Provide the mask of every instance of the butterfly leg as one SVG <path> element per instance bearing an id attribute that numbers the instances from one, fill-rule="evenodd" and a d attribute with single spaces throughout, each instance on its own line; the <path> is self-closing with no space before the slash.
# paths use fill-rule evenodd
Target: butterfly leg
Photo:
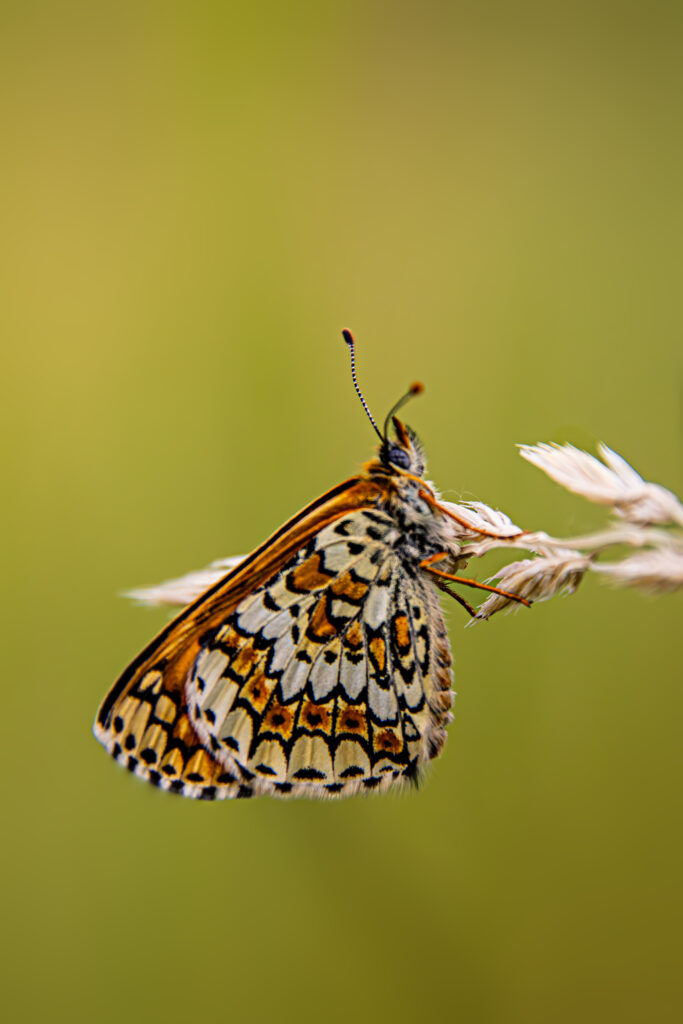
<path id="1" fill-rule="evenodd" d="M 499 588 L 485 584 L 479 582 L 470 578 L 461 577 L 453 574 L 447 573 L 434 567 L 434 563 L 453 556 L 448 552 L 439 552 L 423 560 L 420 564 L 420 568 L 425 569 L 440 579 L 445 581 L 454 582 L 491 592 L 518 602 L 528 607 L 530 606 L 531 602 L 520 596 Z"/>
<path id="2" fill-rule="evenodd" d="M 476 618 L 477 612 L 462 596 L 455 591 L 450 589 L 447 582 L 436 578 L 435 581 L 436 585 L 446 594 L 456 600 L 467 612 L 472 618 Z"/>

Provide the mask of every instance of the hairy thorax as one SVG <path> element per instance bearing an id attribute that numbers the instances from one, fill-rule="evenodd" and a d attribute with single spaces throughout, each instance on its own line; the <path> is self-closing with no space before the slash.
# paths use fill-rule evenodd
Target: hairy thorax
<path id="1" fill-rule="evenodd" d="M 390 471 L 377 460 L 366 465 L 365 470 L 371 478 L 383 481 L 382 495 L 378 506 L 391 517 L 397 528 L 396 552 L 404 562 L 415 566 L 439 552 L 447 552 L 456 558 L 459 550 L 452 521 L 438 513 L 428 499 L 438 502 L 440 495 L 432 483 L 410 474 L 404 474 Z"/>

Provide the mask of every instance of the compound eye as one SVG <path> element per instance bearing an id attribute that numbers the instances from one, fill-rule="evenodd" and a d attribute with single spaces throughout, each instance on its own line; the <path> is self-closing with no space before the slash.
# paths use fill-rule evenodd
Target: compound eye
<path id="1" fill-rule="evenodd" d="M 397 445 L 393 445 L 389 448 L 388 455 L 388 461 L 402 469 L 408 469 L 410 466 L 410 458 L 407 452 L 402 448 Z"/>

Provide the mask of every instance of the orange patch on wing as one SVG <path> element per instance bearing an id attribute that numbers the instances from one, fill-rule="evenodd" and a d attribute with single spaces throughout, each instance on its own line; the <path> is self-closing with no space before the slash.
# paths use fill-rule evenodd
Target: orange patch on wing
<path id="1" fill-rule="evenodd" d="M 328 585 L 330 581 L 331 574 L 322 570 L 322 559 L 320 553 L 316 553 L 294 569 L 292 573 L 292 583 L 295 589 L 303 592 L 307 592 L 321 588 Z"/>
<path id="2" fill-rule="evenodd" d="M 379 669 L 382 673 L 385 669 L 386 663 L 386 651 L 384 642 L 381 637 L 374 637 L 369 644 L 369 650 Z"/>
<path id="3" fill-rule="evenodd" d="M 332 729 L 332 723 L 331 704 L 327 705 L 322 705 L 309 701 L 305 701 L 302 707 L 299 716 L 299 725 L 310 730 L 321 730 L 330 736 Z"/>
<path id="4" fill-rule="evenodd" d="M 240 693 L 240 697 L 248 702 L 258 713 L 263 713 L 275 684 L 275 680 L 269 680 L 264 676 L 258 675 L 249 681 Z"/>
<path id="5" fill-rule="evenodd" d="M 329 620 L 327 616 L 327 603 L 324 595 L 318 602 L 312 615 L 309 626 L 309 631 L 316 639 L 325 640 L 337 635 L 337 629 Z"/>
<path id="6" fill-rule="evenodd" d="M 408 648 L 411 644 L 411 638 L 409 624 L 407 617 L 402 614 L 394 616 L 393 623 L 394 631 L 397 643 L 400 648 Z"/>
<path id="7" fill-rule="evenodd" d="M 344 598 L 348 598 L 353 601 L 358 601 L 364 597 L 368 589 L 368 585 L 360 581 L 354 581 L 350 573 L 346 573 L 332 583 L 330 588 L 332 593 L 337 597 Z"/>
<path id="8" fill-rule="evenodd" d="M 243 641 L 241 637 L 237 635 L 233 629 L 231 624 L 228 623 L 220 628 L 216 636 L 216 640 L 220 642 L 223 647 L 226 648 L 226 652 L 231 654 L 238 651 Z"/>
<path id="9" fill-rule="evenodd" d="M 358 621 L 356 619 L 346 633 L 344 639 L 346 646 L 353 648 L 357 648 L 361 646 L 363 642 L 363 635 L 361 627 Z"/>
<path id="10" fill-rule="evenodd" d="M 384 729 L 374 734 L 373 745 L 375 752 L 382 752 L 392 754 L 398 754 L 403 748 L 403 743 L 402 738 L 390 729 Z"/>
<path id="11" fill-rule="evenodd" d="M 337 734 L 343 733 L 347 733 L 367 739 L 368 737 L 367 721 L 364 713 L 360 708 L 341 703 L 338 711 L 337 726 L 336 730 Z"/>
<path id="12" fill-rule="evenodd" d="M 249 645 L 242 648 L 239 652 L 237 656 L 232 662 L 230 667 L 236 673 L 244 678 L 248 676 L 259 657 L 259 652 Z"/>
<path id="13" fill-rule="evenodd" d="M 182 712 L 177 721 L 173 732 L 173 736 L 189 746 L 194 745 L 198 743 L 198 737 L 193 729 L 187 712 Z"/>
<path id="14" fill-rule="evenodd" d="M 263 719 L 259 732 L 271 732 L 284 739 L 287 740 L 291 737 L 294 725 L 296 706 L 293 708 L 289 706 L 286 707 L 275 701 Z"/>
<path id="15" fill-rule="evenodd" d="M 215 762 L 207 754 L 204 750 L 198 750 L 192 756 L 185 766 L 183 774 L 184 780 L 191 783 L 207 783 L 211 778 L 213 773 Z"/>

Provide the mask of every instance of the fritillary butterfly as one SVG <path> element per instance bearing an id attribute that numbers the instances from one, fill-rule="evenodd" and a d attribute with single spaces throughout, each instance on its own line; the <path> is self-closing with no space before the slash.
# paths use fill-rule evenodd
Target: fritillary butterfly
<path id="1" fill-rule="evenodd" d="M 458 519 L 424 478 L 425 459 L 416 435 L 395 414 L 406 399 L 422 390 L 417 383 L 391 410 L 380 433 L 356 382 L 354 340 L 346 330 L 354 385 L 381 444 L 362 472 L 313 501 L 185 608 L 130 664 L 105 698 L 94 724 L 95 735 L 115 759 L 140 777 L 164 789 L 198 799 L 247 797 L 256 795 L 334 797 L 418 781 L 425 764 L 443 750 L 453 702 L 451 652 L 436 589 L 445 590 L 473 614 L 467 602 L 448 588 L 453 581 L 483 587 L 453 573 L 463 562 L 458 543 Z"/>

